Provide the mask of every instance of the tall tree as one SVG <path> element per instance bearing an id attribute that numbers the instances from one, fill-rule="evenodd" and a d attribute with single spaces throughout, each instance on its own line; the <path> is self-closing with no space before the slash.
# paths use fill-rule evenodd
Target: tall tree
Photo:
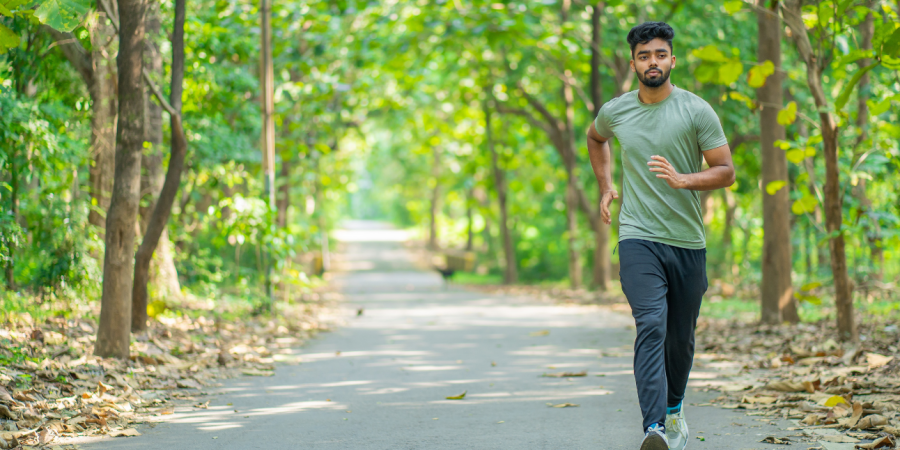
<path id="1" fill-rule="evenodd" d="M 504 171 L 499 167 L 498 157 L 493 137 L 492 122 L 492 112 L 489 104 L 486 100 L 483 107 L 485 118 L 485 137 L 486 145 L 490 153 L 492 172 L 499 205 L 500 215 L 500 225 L 503 242 L 504 252 L 504 284 L 513 284 L 518 281 L 517 258 L 509 227 L 507 201 L 507 188 Z"/>
<path id="2" fill-rule="evenodd" d="M 823 85 L 823 72 L 831 59 L 830 55 L 819 54 L 823 51 L 833 51 L 827 46 L 813 47 L 809 34 L 802 18 L 802 0 L 785 0 L 781 9 L 783 19 L 792 32 L 793 41 L 806 67 L 808 88 L 818 111 L 824 151 L 826 177 L 824 191 L 826 229 L 829 234 L 830 261 L 835 291 L 838 331 L 840 340 L 858 340 L 858 333 L 853 310 L 852 295 L 846 260 L 845 241 L 842 231 L 842 204 L 838 154 L 838 128 L 827 99 L 827 95 Z"/>
<path id="3" fill-rule="evenodd" d="M 432 179 L 434 183 L 431 194 L 429 217 L 429 238 L 428 247 L 433 250 L 439 249 L 439 242 L 437 221 L 437 217 L 440 210 L 441 193 L 440 186 L 441 164 L 441 151 L 438 146 L 434 146 L 432 150 Z"/>
<path id="4" fill-rule="evenodd" d="M 878 216 L 872 212 L 873 206 L 867 192 L 867 179 L 863 176 L 853 190 L 859 204 L 859 216 L 865 216 L 863 223 L 863 230 L 865 238 L 869 245 L 873 272 L 870 277 L 879 282 L 883 279 L 884 255 L 882 236 Z M 859 136 L 856 142 L 857 147 L 864 144 L 870 137 L 868 122 L 869 114 L 868 101 L 870 97 L 870 76 L 868 72 L 863 74 L 859 81 L 857 107 L 856 125 L 859 129 Z M 872 12 L 868 11 L 863 21 L 859 24 L 860 46 L 861 50 L 872 50 L 872 40 L 874 33 L 874 18 Z M 864 58 L 860 60 L 860 67 L 868 66 L 872 61 L 868 58 Z M 855 151 L 854 162 L 858 161 L 860 153 Z M 871 7 L 873 2 L 869 1 L 866 7 Z"/>
<path id="5" fill-rule="evenodd" d="M 603 103 L 601 67 L 601 52 L 602 40 L 601 19 L 605 5 L 605 1 L 601 1 L 592 6 L 591 23 L 592 36 L 591 43 L 591 78 L 590 89 L 593 106 L 593 117 L 597 116 Z M 609 228 L 598 216 L 590 219 L 595 221 L 595 246 L 592 285 L 601 291 L 606 291 L 610 273 Z M 614 171 L 615 166 L 612 159 L 613 154 L 610 150 L 610 164 Z M 598 194 L 598 203 L 602 198 L 602 194 Z M 601 206 L 597 205 L 598 211 Z"/>
<path id="6" fill-rule="evenodd" d="M 86 50 L 73 33 L 60 31 L 47 25 L 41 27 L 52 35 L 64 55 L 86 84 L 91 101 L 91 137 L 92 163 L 89 169 L 89 188 L 92 206 L 89 212 L 88 219 L 91 224 L 101 228 L 105 227 L 103 213 L 109 208 L 110 196 L 113 187 L 117 110 L 117 91 L 115 58 L 116 50 L 116 31 L 112 21 L 117 21 L 116 10 L 108 4 L 101 3 L 107 0 L 96 0 L 96 13 L 91 15 L 89 28 L 90 51 Z"/>
<path id="7" fill-rule="evenodd" d="M 275 143 L 274 102 L 274 73 L 273 62 L 271 12 L 271 0 L 260 0 L 261 55 L 259 72 L 260 78 L 262 123 L 261 140 L 265 193 L 269 209 L 277 208 L 275 198 Z M 272 255 L 268 254 L 266 258 L 266 292 L 268 299 L 266 308 L 273 297 L 272 274 Z"/>
<path id="8" fill-rule="evenodd" d="M 181 114 L 184 70 L 184 42 L 185 0 L 176 0 L 174 28 L 172 35 L 172 56 L 170 102 L 165 102 L 157 88 L 153 85 L 152 89 L 161 105 L 170 113 L 171 143 L 171 150 L 166 177 L 152 213 L 148 221 L 143 239 L 135 257 L 134 278 L 132 297 L 132 331 L 143 331 L 147 326 L 147 315 L 149 270 L 152 257 L 164 233 L 179 188 L 187 147 L 187 142 L 184 133 Z"/>
<path id="9" fill-rule="evenodd" d="M 757 98 L 760 105 L 760 141 L 762 157 L 762 181 L 765 188 L 763 194 L 763 244 L 761 294 L 762 322 L 775 324 L 785 321 L 796 324 L 799 320 L 791 280 L 792 267 L 790 192 L 788 185 L 788 164 L 785 151 L 775 145 L 776 141 L 785 139 L 785 129 L 778 121 L 778 113 L 783 103 L 782 92 L 783 70 L 781 64 L 781 25 L 777 14 L 778 0 L 757 0 L 758 48 L 758 61 L 762 63 L 769 61 L 774 65 L 774 71 L 757 90 Z M 781 183 L 782 187 L 770 194 L 769 183 Z"/>
<path id="10" fill-rule="evenodd" d="M 140 193 L 140 168 L 144 137 L 144 103 L 143 54 L 146 45 L 144 15 L 146 5 L 143 0 L 118 0 L 118 8 L 121 19 L 119 34 L 119 50 L 117 58 L 119 103 L 116 140 L 115 177 L 111 200 L 106 222 L 104 268 L 100 319 L 94 354 L 103 357 L 128 358 L 131 327 L 133 254 Z"/>

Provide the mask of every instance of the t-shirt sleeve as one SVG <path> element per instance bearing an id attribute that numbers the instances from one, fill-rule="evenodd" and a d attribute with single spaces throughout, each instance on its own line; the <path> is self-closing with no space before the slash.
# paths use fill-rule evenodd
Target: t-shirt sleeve
<path id="1" fill-rule="evenodd" d="M 614 137 L 614 133 L 611 128 L 610 119 L 610 108 L 611 102 L 606 102 L 601 108 L 594 122 L 595 127 L 598 133 L 603 137 L 608 139 Z"/>
<path id="2" fill-rule="evenodd" d="M 697 134 L 699 147 L 701 151 L 707 151 L 727 144 L 727 139 L 717 115 L 710 105 L 704 101 L 700 110 L 700 114 L 695 118 L 695 126 Z"/>

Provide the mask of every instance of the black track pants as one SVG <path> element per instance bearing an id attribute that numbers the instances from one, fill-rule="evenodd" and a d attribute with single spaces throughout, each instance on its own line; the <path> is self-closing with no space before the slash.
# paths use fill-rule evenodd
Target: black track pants
<path id="1" fill-rule="evenodd" d="M 628 239 L 619 242 L 620 266 L 620 280 L 635 319 L 637 335 L 634 347 L 634 372 L 643 420 L 644 429 L 655 423 L 664 423 L 667 406 L 677 406 L 684 397 L 694 352 L 694 332 L 702 298 L 708 287 L 706 272 L 706 249 L 687 249 L 644 240 Z"/>

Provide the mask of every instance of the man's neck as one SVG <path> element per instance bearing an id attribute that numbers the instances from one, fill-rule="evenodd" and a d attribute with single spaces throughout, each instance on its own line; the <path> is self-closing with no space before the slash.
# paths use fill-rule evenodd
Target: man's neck
<path id="1" fill-rule="evenodd" d="M 672 85 L 670 80 L 667 80 L 664 84 L 658 87 L 654 88 L 649 87 L 639 82 L 639 88 L 638 95 L 641 102 L 645 104 L 651 104 L 658 103 L 666 99 L 674 89 L 674 85 Z"/>

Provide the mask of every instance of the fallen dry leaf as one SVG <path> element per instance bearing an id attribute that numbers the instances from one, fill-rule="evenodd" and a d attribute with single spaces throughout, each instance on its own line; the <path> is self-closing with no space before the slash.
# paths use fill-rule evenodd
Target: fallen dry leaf
<path id="1" fill-rule="evenodd" d="M 537 331 L 529 333 L 529 336 L 535 337 L 542 336 L 546 336 L 550 334 L 550 331 L 548 330 L 539 330 L 541 331 Z"/>
<path id="2" fill-rule="evenodd" d="M 884 416 L 877 414 L 873 414 L 864 417 L 859 420 L 855 427 L 862 430 L 867 429 L 874 429 L 872 428 L 888 425 L 888 420 Z"/>
<path id="3" fill-rule="evenodd" d="M 464 399 L 467 393 L 467 391 L 464 391 L 464 392 L 456 396 L 454 396 L 444 397 L 448 400 L 460 400 Z"/>
<path id="4" fill-rule="evenodd" d="M 819 440 L 828 442 L 839 443 L 856 443 L 860 440 L 849 436 L 841 434 L 836 434 L 834 435 L 828 435 L 822 436 Z"/>
<path id="5" fill-rule="evenodd" d="M 568 403 L 564 403 L 558 404 L 547 403 L 548 406 L 555 408 L 556 408 L 576 407 L 581 406 L 578 404 Z"/>
<path id="6" fill-rule="evenodd" d="M 126 437 L 141 436 L 140 432 L 133 428 L 126 429 L 118 430 L 113 430 L 109 432 L 109 436 L 114 437 Z"/>
<path id="7" fill-rule="evenodd" d="M 769 436 L 760 441 L 760 442 L 764 443 L 775 444 L 786 445 L 790 445 L 791 443 L 789 439 L 785 438 L 780 438 L 773 436 Z"/>
<path id="8" fill-rule="evenodd" d="M 244 375 L 253 376 L 273 376 L 274 372 L 270 370 L 260 370 L 250 368 L 252 369 L 243 369 L 241 373 Z"/>
<path id="9" fill-rule="evenodd" d="M 896 444 L 893 438 L 889 436 L 885 436 L 875 440 L 871 443 L 862 444 L 858 444 L 854 447 L 857 449 L 893 449 Z"/>
<path id="10" fill-rule="evenodd" d="M 892 356 L 887 356 L 879 354 L 873 353 L 866 353 L 866 359 L 867 363 L 870 370 L 878 368 L 884 366 L 890 362 L 895 358 Z"/>
<path id="11" fill-rule="evenodd" d="M 567 372 L 549 373 L 545 373 L 540 376 L 544 377 L 554 377 L 558 378 L 575 377 L 584 377 L 587 375 L 587 371 L 583 371 L 579 372 Z"/>

